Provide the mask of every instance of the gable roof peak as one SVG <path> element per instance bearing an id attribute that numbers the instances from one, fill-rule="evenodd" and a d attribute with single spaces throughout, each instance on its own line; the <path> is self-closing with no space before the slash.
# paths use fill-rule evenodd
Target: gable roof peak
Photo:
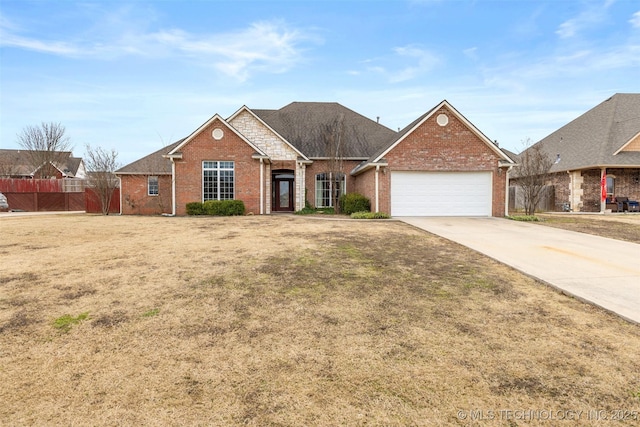
<path id="1" fill-rule="evenodd" d="M 351 171 L 351 175 L 357 175 L 373 165 L 385 162 L 384 157 L 407 137 L 437 112 L 444 107 L 459 120 L 485 144 L 504 161 L 506 165 L 511 165 L 515 164 L 514 160 L 500 149 L 495 142 L 492 141 L 485 135 L 463 115 L 445 99 L 444 99 L 401 130 L 383 146 L 371 156 L 367 161 L 362 163 Z"/>
<path id="2" fill-rule="evenodd" d="M 556 158 L 559 154 L 562 161 L 552 166 L 552 172 L 618 165 L 618 166 L 635 165 L 640 162 L 640 153 L 621 152 L 624 148 L 640 131 L 640 93 L 616 93 L 598 104 L 534 144 L 540 146 L 547 155 Z"/>

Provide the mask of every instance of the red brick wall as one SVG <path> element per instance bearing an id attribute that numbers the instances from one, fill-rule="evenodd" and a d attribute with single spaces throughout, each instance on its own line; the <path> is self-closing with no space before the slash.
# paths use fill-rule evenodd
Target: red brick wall
<path id="1" fill-rule="evenodd" d="M 192 139 L 181 151 L 183 155 L 182 160 L 176 160 L 176 215 L 186 215 L 186 203 L 202 201 L 202 161 L 234 161 L 235 199 L 244 201 L 247 213 L 259 214 L 260 188 L 260 161 L 250 157 L 256 152 L 220 120 L 215 120 Z M 211 132 L 216 128 L 223 129 L 224 135 L 221 140 L 214 140 Z M 271 197 L 265 193 L 265 197 Z"/>
<path id="2" fill-rule="evenodd" d="M 375 182 L 376 168 L 373 167 L 358 175 L 355 183 L 356 191 L 357 192 L 369 198 L 371 205 L 371 211 L 376 212 L 376 199 Z M 390 178 L 389 169 L 386 167 L 380 167 L 378 174 L 378 211 L 390 214 Z"/>
<path id="3" fill-rule="evenodd" d="M 362 173 L 355 177 L 356 178 L 349 176 L 354 184 L 350 190 L 351 192 L 355 192 L 363 195 L 369 199 L 371 204 L 371 210 L 375 212 L 375 167 Z"/>
<path id="4" fill-rule="evenodd" d="M 162 175 L 158 176 L 158 183 L 159 187 L 157 196 L 148 196 L 148 175 L 121 175 L 121 192 L 122 196 L 121 207 L 122 214 L 157 215 L 165 213 L 172 213 L 172 196 L 171 175 Z"/>
<path id="5" fill-rule="evenodd" d="M 501 158 L 461 121 L 445 107 L 438 110 L 432 116 L 409 135 L 385 156 L 391 170 L 406 171 L 416 170 L 431 171 L 492 171 L 493 192 L 492 216 L 504 216 L 505 206 L 506 172 L 498 172 L 498 162 Z M 388 196 L 390 182 L 388 173 L 380 176 L 380 185 L 384 182 L 386 195 L 381 196 L 380 210 L 384 212 L 390 212 L 390 201 Z M 449 123 L 443 127 L 436 124 L 436 117 L 443 112 L 449 119 Z"/>
<path id="6" fill-rule="evenodd" d="M 601 208 L 601 172 L 598 168 L 593 170 L 586 170 L 582 172 L 583 181 L 582 185 L 583 191 L 583 205 L 581 209 L 582 212 L 600 212 Z"/>
<path id="7" fill-rule="evenodd" d="M 557 212 L 563 212 L 563 204 L 567 203 L 571 206 L 570 199 L 571 193 L 570 189 L 571 183 L 571 179 L 570 175 L 566 172 L 559 172 L 551 175 L 548 183 L 554 187 L 554 206 L 553 210 Z"/>
<path id="8" fill-rule="evenodd" d="M 607 175 L 615 178 L 614 196 L 619 197 L 627 197 L 631 200 L 640 200 L 640 169 L 607 168 Z M 581 212 L 600 212 L 601 208 L 601 173 L 600 169 L 582 170 L 583 183 L 581 187 L 583 191 Z M 551 175 L 550 182 L 554 187 L 555 193 L 555 211 L 562 211 L 562 204 L 570 202 L 570 175 L 566 172 L 560 172 L 555 174 Z"/>
<path id="9" fill-rule="evenodd" d="M 614 176 L 614 197 L 626 197 L 630 200 L 634 200 L 636 201 L 640 200 L 640 169 L 637 168 L 633 169 L 607 169 L 607 176 Z"/>

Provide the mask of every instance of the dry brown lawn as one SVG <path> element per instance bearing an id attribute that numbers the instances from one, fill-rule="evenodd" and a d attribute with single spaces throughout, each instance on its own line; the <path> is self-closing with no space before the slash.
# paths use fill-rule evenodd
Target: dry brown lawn
<path id="1" fill-rule="evenodd" d="M 77 215 L 0 219 L 0 425 L 277 425 L 281 426 L 384 425 L 637 425 L 640 408 L 640 327 L 559 293 L 470 250 L 398 222 L 335 221 L 287 216 L 217 218 L 164 218 Z M 623 416 L 624 421 L 595 421 L 599 417 Z M 571 421 L 557 419 L 578 410 Z M 536 422 L 526 417 L 556 417 Z"/>
<path id="2" fill-rule="evenodd" d="M 537 215 L 544 221 L 535 223 L 563 229 L 591 234 L 636 243 L 640 243 L 640 214 L 611 214 L 603 215 L 595 214 L 591 215 L 577 214 L 566 214 L 543 214 Z"/>

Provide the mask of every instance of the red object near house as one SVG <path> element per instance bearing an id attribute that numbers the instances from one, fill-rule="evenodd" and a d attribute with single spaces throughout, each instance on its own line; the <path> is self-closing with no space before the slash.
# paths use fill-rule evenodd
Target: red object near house
<path id="1" fill-rule="evenodd" d="M 70 179 L 0 179 L 0 190 L 7 198 L 10 210 L 21 211 L 80 211 L 84 210 L 85 199 L 84 194 L 84 183 L 82 180 Z"/>
<path id="2" fill-rule="evenodd" d="M 0 179 L 0 192 L 6 195 L 10 210 L 21 211 L 85 211 L 89 213 L 103 213 L 98 197 L 92 188 L 85 187 L 85 181 L 78 179 Z M 109 213 L 120 213 L 120 191 L 117 187 L 112 198 Z"/>
<path id="3" fill-rule="evenodd" d="M 102 213 L 102 209 L 99 196 L 92 188 L 87 187 L 85 190 L 85 211 L 88 213 Z M 120 189 L 116 188 L 113 193 L 109 209 L 109 214 L 120 214 Z"/>
<path id="4" fill-rule="evenodd" d="M 64 192 L 64 180 L 54 179 L 0 179 L 0 192 L 5 193 L 41 193 Z"/>

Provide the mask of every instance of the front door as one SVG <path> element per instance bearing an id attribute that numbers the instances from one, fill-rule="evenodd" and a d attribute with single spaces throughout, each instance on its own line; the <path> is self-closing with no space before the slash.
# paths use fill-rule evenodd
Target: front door
<path id="1" fill-rule="evenodd" d="M 273 191 L 273 201 L 272 205 L 274 211 L 287 211 L 291 212 L 295 210 L 294 199 L 294 176 L 293 171 L 285 170 L 281 171 L 276 171 L 273 175 L 272 185 Z"/>

